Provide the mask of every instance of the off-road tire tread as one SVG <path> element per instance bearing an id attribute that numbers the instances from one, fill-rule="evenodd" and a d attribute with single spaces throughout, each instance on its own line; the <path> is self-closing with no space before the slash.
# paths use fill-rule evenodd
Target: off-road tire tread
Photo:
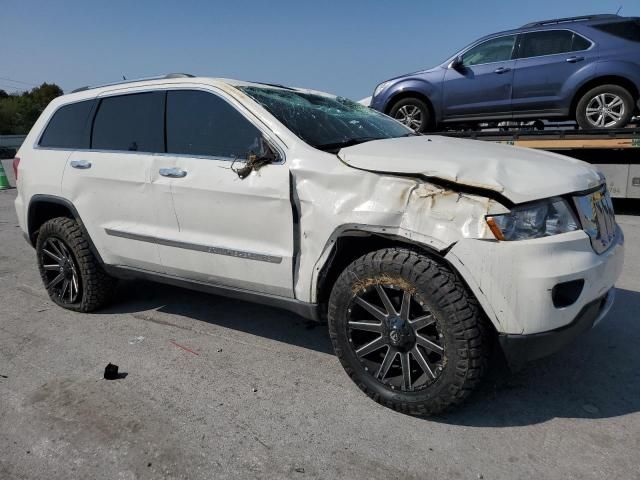
<path id="1" fill-rule="evenodd" d="M 397 411 L 414 415 L 433 415 L 443 413 L 461 404 L 479 384 L 488 367 L 491 341 L 487 321 L 477 301 L 460 278 L 442 261 L 405 248 L 387 248 L 366 254 L 349 265 L 339 277 L 334 286 L 328 305 L 329 333 L 337 356 L 349 376 L 373 400 Z M 352 289 L 353 278 L 365 278 L 373 272 L 395 272 L 419 287 L 425 289 L 447 315 L 447 328 L 453 329 L 456 341 L 456 348 L 460 357 L 456 366 L 455 379 L 444 393 L 433 398 L 427 402 L 387 401 L 361 381 L 356 371 L 346 358 L 337 340 L 338 336 L 335 319 L 337 314 L 336 293 L 342 289 Z"/>
<path id="2" fill-rule="evenodd" d="M 112 298 L 115 290 L 116 280 L 106 273 L 92 252 L 88 240 L 77 222 L 67 217 L 56 217 L 43 224 L 39 231 L 36 247 L 39 259 L 42 244 L 49 235 L 53 234 L 62 238 L 71 250 L 79 267 L 82 284 L 82 297 L 81 302 L 71 305 L 61 303 L 52 298 L 57 304 L 70 310 L 82 312 L 91 312 L 102 308 L 108 304 Z M 47 282 L 44 271 L 38 260 L 38 264 L 43 282 Z"/>

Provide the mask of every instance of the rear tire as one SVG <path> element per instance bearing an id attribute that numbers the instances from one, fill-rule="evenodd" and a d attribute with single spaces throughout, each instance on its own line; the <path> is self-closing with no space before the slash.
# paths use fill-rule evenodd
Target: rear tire
<path id="1" fill-rule="evenodd" d="M 64 308 L 75 311 L 84 312 L 90 312 L 105 306 L 111 298 L 114 290 L 116 281 L 105 272 L 96 258 L 91 251 L 88 240 L 83 233 L 79 225 L 74 220 L 64 217 L 58 217 L 50 220 L 43 224 L 39 231 L 36 246 L 38 265 L 43 283 L 52 301 Z"/>
<path id="2" fill-rule="evenodd" d="M 578 125 L 583 129 L 609 129 L 624 128 L 630 121 L 633 115 L 635 108 L 633 98 L 629 91 L 622 87 L 617 85 L 603 85 L 591 89 L 582 96 L 577 105 L 575 114 Z"/>
<path id="3" fill-rule="evenodd" d="M 389 115 L 407 126 L 418 133 L 423 133 L 432 128 L 432 115 L 429 107 L 425 102 L 417 98 L 412 97 L 403 99 L 394 104 L 389 113 Z"/>
<path id="4" fill-rule="evenodd" d="M 461 403 L 478 385 L 487 367 L 491 342 L 487 332 L 486 321 L 475 299 L 455 273 L 442 263 L 410 250 L 399 248 L 389 248 L 370 253 L 358 259 L 348 266 L 336 281 L 329 300 L 328 319 L 330 336 L 336 353 L 346 372 L 365 393 L 377 402 L 401 412 L 420 415 L 438 414 Z"/>

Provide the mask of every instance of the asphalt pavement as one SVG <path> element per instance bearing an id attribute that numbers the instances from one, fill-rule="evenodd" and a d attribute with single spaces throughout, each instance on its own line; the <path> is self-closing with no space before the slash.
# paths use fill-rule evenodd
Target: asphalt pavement
<path id="1" fill-rule="evenodd" d="M 223 479 L 227 478 L 452 479 L 639 479 L 640 467 L 640 216 L 636 216 L 637 204 L 624 204 L 618 219 L 626 236 L 626 260 L 614 307 L 603 322 L 558 355 L 536 362 L 515 375 L 493 374 L 464 407 L 451 414 L 433 418 L 419 418 L 400 414 L 374 403 L 351 382 L 333 354 L 326 329 L 285 311 L 142 281 L 122 282 L 118 289 L 117 302 L 105 310 L 92 314 L 71 313 L 56 306 L 46 296 L 38 274 L 33 250 L 22 238 L 13 206 L 16 190 L 0 191 L 0 479 Z M 107 363 L 117 364 L 127 377 L 109 381 L 102 378 Z"/>

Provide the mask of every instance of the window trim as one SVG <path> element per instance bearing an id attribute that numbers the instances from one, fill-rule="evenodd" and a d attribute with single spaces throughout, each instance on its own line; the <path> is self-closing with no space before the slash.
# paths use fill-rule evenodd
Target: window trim
<path id="1" fill-rule="evenodd" d="M 166 95 L 169 91 L 186 90 L 202 91 L 216 96 L 230 105 L 262 134 L 273 149 L 277 151 L 279 157 L 278 161 L 271 163 L 271 165 L 282 165 L 286 163 L 286 152 L 289 146 L 274 132 L 253 112 L 245 106 L 242 102 L 230 95 L 225 95 L 225 91 L 216 86 L 200 84 L 172 84 L 152 85 L 150 86 L 138 86 L 124 89 L 110 90 L 89 98 L 62 104 L 55 110 L 47 121 L 47 126 L 55 113 L 64 106 L 85 101 L 93 101 L 94 105 L 90 117 L 91 126 L 90 131 L 90 146 L 95 118 L 98 110 L 97 106 L 103 98 L 161 91 L 165 93 L 164 137 L 166 137 Z M 124 150 L 112 150 L 85 148 L 39 147 L 40 138 L 44 132 L 45 126 L 32 148 L 38 150 L 55 150 L 75 152 L 116 153 L 120 154 L 186 158 L 196 158 L 232 162 L 245 160 L 230 157 L 166 153 L 166 138 L 164 148 L 165 152 L 144 152 Z"/>
<path id="2" fill-rule="evenodd" d="M 523 60 L 531 58 L 541 58 L 546 56 L 561 55 L 562 53 L 542 55 L 543 56 L 520 58 L 518 57 L 521 44 L 520 45 L 521 39 L 525 34 L 552 31 L 569 31 L 581 37 L 590 42 L 590 46 L 584 50 L 574 51 L 577 52 L 584 52 L 589 51 L 596 46 L 596 42 L 587 37 L 583 34 L 569 28 L 547 28 L 543 29 L 537 29 L 524 32 L 506 33 L 483 39 L 475 42 L 461 50 L 447 63 L 447 69 L 451 69 L 454 62 L 457 57 L 462 56 L 470 50 L 483 43 L 492 40 L 503 37 L 516 36 L 516 39 L 512 53 L 511 58 L 507 60 L 479 64 L 475 64 L 467 68 L 500 63 L 517 60 Z M 566 52 L 563 54 L 572 53 L 574 52 Z"/>
<path id="3" fill-rule="evenodd" d="M 568 55 L 574 53 L 586 52 L 592 50 L 595 46 L 595 42 L 591 40 L 591 39 L 580 33 L 568 28 L 554 28 L 552 29 L 546 29 L 534 30 L 520 33 L 518 36 L 516 54 L 513 60 L 525 60 L 537 58 L 541 58 L 560 55 Z M 585 49 L 579 50 L 541 55 L 526 57 L 520 57 L 520 52 L 526 35 L 535 33 L 546 32 L 550 31 L 567 31 L 584 39 L 590 43 L 589 47 Z"/>

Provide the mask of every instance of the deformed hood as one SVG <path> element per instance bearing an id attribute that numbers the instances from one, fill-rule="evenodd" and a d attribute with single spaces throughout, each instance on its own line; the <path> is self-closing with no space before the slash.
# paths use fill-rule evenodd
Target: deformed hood
<path id="1" fill-rule="evenodd" d="M 499 192 L 515 204 L 589 189 L 599 185 L 602 180 L 597 170 L 587 163 L 571 158 L 543 151 L 509 146 L 483 141 L 467 140 L 438 136 L 415 136 L 373 141 L 341 149 L 338 154 L 339 158 L 351 167 L 370 171 L 403 174 L 419 175 L 467 186 L 483 188 Z"/>

